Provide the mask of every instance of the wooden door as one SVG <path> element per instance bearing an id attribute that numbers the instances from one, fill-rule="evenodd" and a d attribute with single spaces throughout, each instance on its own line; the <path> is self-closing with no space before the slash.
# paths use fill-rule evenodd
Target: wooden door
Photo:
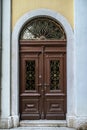
<path id="1" fill-rule="evenodd" d="M 66 51 L 65 42 L 57 42 L 59 41 L 53 42 L 55 41 L 48 42 L 44 41 L 38 42 L 32 42 L 31 44 L 23 41 L 23 42 L 20 43 L 20 116 L 22 120 L 44 119 L 53 120 L 58 120 L 65 119 L 66 117 Z"/>

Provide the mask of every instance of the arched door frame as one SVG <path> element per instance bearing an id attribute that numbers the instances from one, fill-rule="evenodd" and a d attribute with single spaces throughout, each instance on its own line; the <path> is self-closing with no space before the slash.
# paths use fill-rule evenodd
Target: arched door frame
<path id="1" fill-rule="evenodd" d="M 18 74 L 19 70 L 19 38 L 20 32 L 23 26 L 24 25 L 31 19 L 34 17 L 39 16 L 48 16 L 54 19 L 60 23 L 63 27 L 65 31 L 67 39 L 67 125 L 70 121 L 70 119 L 72 119 L 75 113 L 75 109 L 74 96 L 74 44 L 73 31 L 69 23 L 64 16 L 63 16 L 57 12 L 51 11 L 53 10 L 45 9 L 39 9 L 27 13 L 19 19 L 15 26 L 13 30 L 12 39 L 12 54 L 11 58 L 12 62 L 11 72 L 12 76 L 11 89 L 11 99 L 12 103 L 11 108 L 11 112 L 13 119 L 14 126 L 17 126 L 19 123 L 19 72 Z"/>

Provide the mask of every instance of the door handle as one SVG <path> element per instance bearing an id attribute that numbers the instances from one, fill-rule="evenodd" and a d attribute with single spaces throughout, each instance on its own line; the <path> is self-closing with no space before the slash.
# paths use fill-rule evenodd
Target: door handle
<path id="1" fill-rule="evenodd" d="M 37 86 L 41 87 L 43 85 L 41 84 L 37 84 Z"/>
<path id="2" fill-rule="evenodd" d="M 49 86 L 49 84 L 44 84 L 45 87 Z"/>

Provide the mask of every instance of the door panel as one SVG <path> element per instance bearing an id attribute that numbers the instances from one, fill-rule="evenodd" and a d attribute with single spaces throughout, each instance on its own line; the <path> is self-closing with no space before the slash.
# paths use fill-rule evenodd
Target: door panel
<path id="1" fill-rule="evenodd" d="M 66 54 L 65 47 L 60 47 L 60 50 L 58 46 L 47 46 L 45 42 L 45 45 L 40 45 L 40 44 L 36 46 L 27 45 L 27 47 L 23 45 L 24 46 L 20 46 L 20 111 L 20 117 L 22 120 L 26 120 L 43 119 L 58 120 L 65 119 L 66 117 Z"/>
<path id="2" fill-rule="evenodd" d="M 39 96 L 34 96 L 36 97 L 30 96 L 31 97 L 27 96 L 26 97 L 22 97 L 21 100 L 21 104 L 22 110 L 21 115 L 21 119 L 25 120 L 36 119 L 40 119 L 40 110 L 39 103 L 40 105 L 40 100 Z"/>
<path id="3" fill-rule="evenodd" d="M 53 52 L 51 53 L 46 53 L 45 56 L 45 85 L 46 83 L 45 88 L 45 107 L 46 105 L 45 110 L 45 118 L 48 119 L 65 119 L 66 109 L 65 102 L 66 104 L 66 90 L 63 88 L 65 87 L 64 80 L 65 76 L 64 78 L 64 56 L 66 55 L 59 53 L 55 53 L 55 50 L 53 54 Z"/>
<path id="4" fill-rule="evenodd" d="M 37 85 L 39 85 L 41 81 L 38 80 L 38 77 L 41 72 L 40 69 L 39 71 L 41 64 L 40 66 L 41 62 L 40 64 L 41 60 L 41 56 L 40 53 L 29 53 L 27 54 L 23 53 L 22 55 L 21 53 L 20 60 L 20 65 L 21 63 L 20 72 L 20 78 L 21 76 L 20 83 L 20 105 L 21 119 L 40 119 L 40 115 L 41 111 L 40 113 L 41 95 L 41 91 L 39 86 Z"/>
<path id="5" fill-rule="evenodd" d="M 51 95 L 51 97 L 47 97 L 45 103 L 46 101 L 45 105 L 46 103 L 46 119 L 53 120 L 60 120 L 65 119 L 65 115 L 64 110 L 65 112 L 65 105 L 64 107 L 65 102 L 64 104 L 64 98 L 62 98 L 58 96 L 58 98 L 56 95 L 54 99 Z"/>
<path id="6" fill-rule="evenodd" d="M 50 53 L 52 54 L 47 53 L 46 55 L 45 53 L 45 73 L 47 73 L 45 77 L 46 82 L 48 86 L 50 85 L 50 87 L 47 88 L 48 93 L 49 92 L 56 93 L 54 92 L 64 93 L 64 89 L 63 91 L 64 87 L 64 70 L 63 72 L 64 68 L 64 57 L 62 54 L 58 54 L 57 53 L 55 54 L 54 54 Z"/>

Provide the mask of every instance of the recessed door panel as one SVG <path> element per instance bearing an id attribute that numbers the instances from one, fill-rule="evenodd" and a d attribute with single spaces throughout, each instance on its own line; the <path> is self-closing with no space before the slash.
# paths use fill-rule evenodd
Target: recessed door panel
<path id="1" fill-rule="evenodd" d="M 46 55 L 45 53 L 45 73 L 47 73 L 45 77 L 45 81 L 49 87 L 47 87 L 47 91 L 49 92 L 53 92 L 54 93 L 55 92 L 64 93 L 64 77 L 65 79 L 64 74 L 64 55 L 63 54 L 59 54 L 55 53 L 57 54 L 52 53 L 54 54 L 50 53 L 52 54 L 47 53 Z"/>

